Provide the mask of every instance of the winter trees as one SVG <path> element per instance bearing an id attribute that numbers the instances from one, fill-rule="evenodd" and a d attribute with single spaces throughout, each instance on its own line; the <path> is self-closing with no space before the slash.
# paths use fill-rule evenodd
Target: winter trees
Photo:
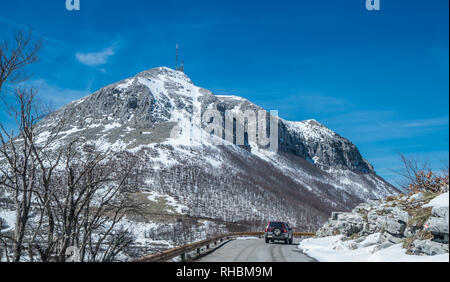
<path id="1" fill-rule="evenodd" d="M 4 110 L 15 123 L 15 130 L 9 130 L 2 120 L 0 124 L 0 195 L 4 199 L 10 199 L 10 209 L 15 211 L 13 228 L 7 232 L 0 233 L 0 252 L 6 261 L 65 261 L 68 250 L 77 249 L 80 261 L 111 261 L 133 241 L 131 234 L 121 222 L 129 211 L 138 212 L 137 207 L 127 201 L 127 192 L 137 184 L 128 180 L 135 167 L 135 161 L 131 155 L 124 153 L 113 154 L 98 150 L 94 145 L 86 143 L 83 131 L 72 139 L 60 140 L 62 130 L 73 121 L 69 112 L 64 112 L 63 116 L 49 128 L 41 129 L 38 122 L 49 114 L 36 102 L 37 90 L 13 85 L 27 78 L 24 67 L 38 60 L 39 42 L 33 40 L 32 33 L 16 32 L 13 47 L 6 41 L 0 45 L 0 88 Z"/>
<path id="2" fill-rule="evenodd" d="M 39 118 L 36 113 L 31 102 L 36 94 L 35 90 L 19 89 L 13 90 L 14 98 L 11 103 L 4 95 L 6 82 L 15 83 L 28 79 L 24 67 L 38 60 L 38 53 L 41 47 L 40 41 L 34 40 L 31 31 L 27 34 L 23 31 L 18 31 L 14 33 L 13 45 L 7 39 L 0 44 L 0 96 L 4 103 L 5 108 L 10 114 L 17 124 L 19 133 L 16 140 L 13 132 L 9 132 L 2 123 L 0 126 L 1 131 L 0 136 L 0 157 L 2 157 L 2 162 L 8 165 L 2 166 L 0 171 L 2 188 L 10 190 L 16 213 L 14 231 L 12 238 L 13 251 L 12 260 L 19 261 L 21 254 L 26 225 L 27 225 L 32 202 L 33 192 L 36 182 L 36 165 L 32 151 L 32 146 L 29 141 L 32 136 L 32 128 Z"/>
<path id="3" fill-rule="evenodd" d="M 11 108 L 12 116 L 17 123 L 17 134 L 11 133 L 0 123 L 0 187 L 6 195 L 10 195 L 13 202 L 13 207 L 16 213 L 14 231 L 12 235 L 1 235 L 4 242 L 12 261 L 20 261 L 24 254 L 24 249 L 28 254 L 28 260 L 53 261 L 65 261 L 67 249 L 74 246 L 80 251 L 80 260 L 95 261 L 113 260 L 121 251 L 133 241 L 128 231 L 118 225 L 127 213 L 138 208 L 127 202 L 126 193 L 134 188 L 128 180 L 134 169 L 135 162 L 130 154 L 113 154 L 96 150 L 95 146 L 84 143 L 83 132 L 76 137 L 63 143 L 58 143 L 60 132 L 68 120 L 59 120 L 49 132 L 39 132 L 37 125 L 41 116 L 33 101 L 37 92 L 18 89 L 15 93 L 15 102 Z M 64 116 L 69 120 L 69 113 Z"/>

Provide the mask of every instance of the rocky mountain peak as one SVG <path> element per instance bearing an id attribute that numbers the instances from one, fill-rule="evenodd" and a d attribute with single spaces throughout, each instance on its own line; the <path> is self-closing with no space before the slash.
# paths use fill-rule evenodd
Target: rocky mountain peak
<path id="1" fill-rule="evenodd" d="M 204 183 L 202 193 L 214 195 L 218 193 L 216 187 L 223 187 L 231 179 L 237 179 L 230 189 L 244 190 L 251 194 L 254 188 L 262 195 L 282 190 L 286 198 L 295 202 L 291 205 L 294 210 L 310 201 L 317 211 L 298 211 L 303 216 L 307 214 L 323 216 L 330 211 L 330 207 L 347 210 L 365 198 L 379 198 L 396 192 L 395 188 L 376 175 L 372 167 L 361 155 L 355 145 L 315 120 L 294 122 L 278 119 L 278 150 L 276 154 L 262 147 L 252 144 L 242 147 L 225 142 L 227 146 L 220 146 L 201 137 L 207 135 L 205 124 L 197 121 L 199 112 L 203 114 L 207 110 L 217 110 L 223 118 L 227 111 L 258 111 L 262 108 L 243 98 L 235 96 L 216 96 L 212 92 L 195 85 L 186 74 L 166 67 L 160 67 L 141 72 L 134 76 L 104 87 L 89 96 L 71 103 L 42 121 L 38 138 L 44 139 L 59 120 L 66 120 L 66 124 L 58 138 L 58 142 L 63 145 L 82 133 L 86 141 L 101 150 L 137 152 L 142 161 L 142 177 L 161 184 L 166 174 L 171 175 L 171 182 L 160 187 L 142 183 L 142 190 L 157 189 L 179 196 L 183 191 L 184 204 L 191 207 L 196 215 L 213 216 L 214 211 L 197 210 L 197 205 L 190 195 L 198 193 L 190 190 L 172 190 L 173 182 L 182 181 L 183 174 L 173 174 L 174 170 L 202 176 L 200 180 L 191 180 L 197 183 Z M 263 210 L 268 212 L 270 208 L 255 206 L 254 210 Z M 224 211 L 223 218 L 230 217 L 233 211 Z M 289 216 L 294 221 L 303 222 L 294 215 Z M 192 189 L 200 187 L 196 183 Z M 230 196 L 224 192 L 223 197 Z"/>
<path id="2" fill-rule="evenodd" d="M 158 67 L 156 68 L 155 68 L 138 73 L 135 77 L 141 77 L 149 79 L 155 79 L 160 80 L 164 82 L 168 82 L 183 83 L 193 84 L 192 80 L 183 72 L 174 70 L 170 68 L 166 67 Z"/>

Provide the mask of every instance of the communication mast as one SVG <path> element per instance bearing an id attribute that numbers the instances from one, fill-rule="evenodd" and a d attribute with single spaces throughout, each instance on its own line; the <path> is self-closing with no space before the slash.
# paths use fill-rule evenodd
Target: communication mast
<path id="1" fill-rule="evenodd" d="M 184 62 L 182 59 L 181 64 L 181 66 L 178 65 L 179 49 L 179 45 L 177 42 L 176 47 L 176 53 L 175 66 L 175 70 L 178 71 L 184 72 Z"/>

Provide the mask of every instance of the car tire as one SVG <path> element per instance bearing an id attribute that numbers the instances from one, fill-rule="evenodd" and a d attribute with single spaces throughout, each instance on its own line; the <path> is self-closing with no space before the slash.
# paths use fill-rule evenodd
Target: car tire
<path id="1" fill-rule="evenodd" d="M 269 239 L 266 238 L 265 241 L 266 245 L 267 244 L 269 243 Z"/>
<path id="2" fill-rule="evenodd" d="M 293 239 L 291 239 L 293 238 L 289 239 L 289 244 L 293 244 Z"/>
<path id="3" fill-rule="evenodd" d="M 285 240 L 285 244 L 289 244 L 289 239 L 285 239 L 284 242 Z"/>

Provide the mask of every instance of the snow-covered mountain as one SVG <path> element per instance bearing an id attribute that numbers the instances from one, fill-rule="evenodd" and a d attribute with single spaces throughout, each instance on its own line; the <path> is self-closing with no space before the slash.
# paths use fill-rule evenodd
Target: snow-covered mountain
<path id="1" fill-rule="evenodd" d="M 247 140 L 243 146 L 238 146 L 216 137 L 205 131 L 208 122 L 201 122 L 201 114 L 207 110 L 215 109 L 224 117 L 226 111 L 263 110 L 244 98 L 233 96 L 219 96 L 194 84 L 184 73 L 161 67 L 142 72 L 132 77 L 105 87 L 89 96 L 69 104 L 52 114 L 40 123 L 38 137 L 44 140 L 58 121 L 67 120 L 57 142 L 61 146 L 82 133 L 87 143 L 95 144 L 96 148 L 102 150 L 120 151 L 127 150 L 139 159 L 139 172 L 138 179 L 141 191 L 170 199 L 173 208 L 170 212 L 200 218 L 210 218 L 228 222 L 255 222 L 271 220 L 285 220 L 302 229 L 314 229 L 322 224 L 333 210 L 347 211 L 365 199 L 378 199 L 397 192 L 395 188 L 378 176 L 371 165 L 363 158 L 354 144 L 314 120 L 293 122 L 274 117 L 278 125 L 278 148 L 276 152 Z"/>

